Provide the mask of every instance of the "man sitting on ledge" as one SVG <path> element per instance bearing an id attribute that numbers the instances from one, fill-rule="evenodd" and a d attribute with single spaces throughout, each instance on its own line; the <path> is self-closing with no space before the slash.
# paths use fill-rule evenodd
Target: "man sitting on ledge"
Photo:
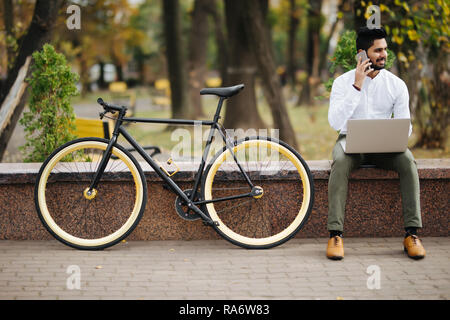
<path id="1" fill-rule="evenodd" d="M 335 129 L 341 131 L 332 153 L 333 159 L 329 181 L 328 193 L 329 207 L 327 227 L 330 233 L 326 255 L 329 259 L 340 260 L 344 258 L 343 237 L 344 215 L 347 196 L 349 175 L 352 170 L 358 168 L 364 159 L 370 158 L 371 162 L 383 169 L 394 170 L 399 173 L 404 225 L 406 232 L 403 244 L 405 251 L 410 258 L 420 259 L 425 257 L 425 250 L 420 240 L 417 236 L 417 229 L 422 227 L 420 207 L 420 196 L 419 181 L 416 163 L 409 149 L 401 153 L 346 154 L 339 141 L 345 138 L 347 131 L 347 119 L 390 119 L 393 113 L 395 118 L 410 118 L 408 89 L 401 79 L 384 69 L 387 57 L 387 50 L 386 33 L 384 29 L 371 29 L 364 27 L 359 30 L 356 42 L 358 52 L 365 50 L 369 59 L 364 61 L 358 60 L 356 69 L 349 71 L 335 79 L 331 91 L 328 117 L 330 125 Z M 412 132 L 411 125 L 408 133 Z"/>

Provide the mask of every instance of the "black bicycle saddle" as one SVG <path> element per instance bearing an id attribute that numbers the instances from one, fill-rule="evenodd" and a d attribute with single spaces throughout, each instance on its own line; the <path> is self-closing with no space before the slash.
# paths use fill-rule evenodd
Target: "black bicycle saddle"
<path id="1" fill-rule="evenodd" d="M 200 92 L 201 95 L 216 95 L 220 97 L 227 98 L 232 96 L 238 93 L 244 88 L 244 84 L 240 84 L 234 86 L 228 87 L 208 88 L 203 88 Z"/>

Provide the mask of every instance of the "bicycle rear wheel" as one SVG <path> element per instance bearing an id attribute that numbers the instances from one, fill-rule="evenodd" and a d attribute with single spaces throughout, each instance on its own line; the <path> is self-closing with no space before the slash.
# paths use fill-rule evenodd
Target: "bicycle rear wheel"
<path id="1" fill-rule="evenodd" d="M 223 237 L 234 244 L 243 247 L 253 249 L 261 249 L 274 247 L 287 241 L 299 231 L 308 219 L 313 206 L 314 192 L 313 179 L 307 164 L 295 150 L 285 143 L 269 137 L 258 137 L 236 142 L 232 153 L 226 148 L 217 154 L 206 169 L 206 177 L 203 184 L 204 200 L 213 202 L 206 204 L 207 211 L 212 220 L 218 222 L 218 226 L 214 226 L 215 230 Z M 250 192 L 251 189 L 234 159 L 233 153 L 254 185 L 262 191 L 262 195 L 223 201 L 216 200 L 226 197 L 231 197 Z"/>
<path id="2" fill-rule="evenodd" d="M 82 138 L 67 143 L 53 152 L 43 164 L 39 172 L 35 187 L 35 204 L 40 219 L 48 231 L 58 240 L 65 244 L 78 249 L 98 250 L 111 246 L 128 236 L 138 223 L 142 216 L 147 198 L 147 188 L 144 174 L 138 163 L 130 153 L 118 145 L 112 149 L 112 153 L 115 157 L 110 159 L 101 178 L 97 187 L 91 195 L 87 192 L 100 163 L 102 156 L 108 145 L 108 140 L 96 138 Z"/>

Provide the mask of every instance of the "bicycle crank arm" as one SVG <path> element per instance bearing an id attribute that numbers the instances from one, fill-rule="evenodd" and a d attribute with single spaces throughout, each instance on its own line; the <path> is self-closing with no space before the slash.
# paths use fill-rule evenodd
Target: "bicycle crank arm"
<path id="1" fill-rule="evenodd" d="M 189 202 L 187 206 L 188 206 L 188 208 L 192 210 L 200 216 L 205 224 L 211 226 L 219 226 L 219 223 L 216 221 L 214 221 L 209 217 L 202 212 L 196 205 L 191 202 Z"/>
<path id="2" fill-rule="evenodd" d="M 219 226 L 219 222 L 215 221 L 210 220 L 212 221 L 211 222 L 203 221 L 203 224 L 209 226 Z"/>

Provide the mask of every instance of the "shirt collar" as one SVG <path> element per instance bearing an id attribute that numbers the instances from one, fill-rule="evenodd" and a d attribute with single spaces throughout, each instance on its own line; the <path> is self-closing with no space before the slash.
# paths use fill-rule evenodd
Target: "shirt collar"
<path id="1" fill-rule="evenodd" d="M 371 78 L 371 77 L 367 75 L 366 77 L 371 81 L 375 81 L 380 78 L 382 78 L 382 77 L 384 74 L 385 69 L 381 69 L 379 73 L 373 78 Z"/>

